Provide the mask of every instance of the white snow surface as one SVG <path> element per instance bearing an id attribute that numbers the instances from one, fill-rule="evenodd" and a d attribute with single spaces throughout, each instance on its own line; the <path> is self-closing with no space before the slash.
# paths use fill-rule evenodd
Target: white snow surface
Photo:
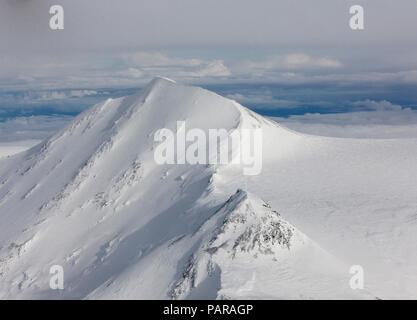
<path id="1" fill-rule="evenodd" d="M 237 103 L 200 88 L 183 86 L 163 78 L 156 78 L 144 89 L 133 96 L 105 101 L 84 112 L 58 134 L 27 151 L 0 160 L 0 299 L 339 299 L 417 299 L 417 139 L 345 139 L 318 137 L 297 133 L 250 111 Z M 243 176 L 241 165 L 157 165 L 154 160 L 154 134 L 158 129 L 169 128 L 175 131 L 177 121 L 186 121 L 188 128 L 240 130 L 244 128 L 263 128 L 263 170 L 258 176 Z M 360 264 L 365 270 L 365 290 L 352 290 L 349 285 L 349 267 Z M 64 266 L 65 290 L 51 290 L 49 269 L 54 265 Z"/>

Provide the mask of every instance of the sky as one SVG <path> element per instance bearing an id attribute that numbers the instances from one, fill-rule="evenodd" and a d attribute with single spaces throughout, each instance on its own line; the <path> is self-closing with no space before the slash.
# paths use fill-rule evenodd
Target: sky
<path id="1" fill-rule="evenodd" d="M 0 5 L 0 122 L 19 117 L 62 115 L 74 115 L 104 98 L 133 93 L 156 76 L 165 76 L 183 83 L 199 85 L 231 98 L 265 115 L 280 117 L 301 116 L 308 113 L 338 113 L 372 111 L 361 102 L 369 100 L 379 104 L 388 103 L 402 107 L 396 111 L 417 108 L 417 0 L 296 0 L 204 0 L 119 0 L 1 0 Z M 64 30 L 49 29 L 50 6 L 58 4 L 64 8 Z M 362 5 L 364 9 L 364 30 L 352 30 L 349 26 L 351 5 Z"/>
<path id="2" fill-rule="evenodd" d="M 0 4 L 0 53 L 1 83 L 4 88 L 50 88 L 124 86 L 141 84 L 156 75 L 162 74 L 188 82 L 251 81 L 305 82 L 318 81 L 398 81 L 417 84 L 417 42 L 415 34 L 417 27 L 417 0 L 357 0 L 296 0 L 210 0 L 121 0 L 116 3 L 110 0 L 2 0 Z M 349 7 L 355 4 L 363 5 L 365 13 L 365 30 L 354 31 L 349 28 Z M 49 7 L 59 3 L 64 9 L 64 30 L 49 30 Z"/>

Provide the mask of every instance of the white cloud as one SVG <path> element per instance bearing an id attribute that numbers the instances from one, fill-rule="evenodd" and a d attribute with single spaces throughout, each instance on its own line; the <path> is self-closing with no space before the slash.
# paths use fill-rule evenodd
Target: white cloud
<path id="1" fill-rule="evenodd" d="M 199 80 L 204 80 L 205 78 L 222 77 L 229 77 L 232 73 L 222 60 L 207 60 L 192 58 L 181 58 L 169 56 L 160 52 L 147 52 L 143 51 L 123 56 L 124 60 L 130 67 L 126 70 L 121 72 L 121 75 L 125 77 L 150 79 L 156 76 L 165 76 L 181 80 L 181 79 L 186 80 L 192 78 L 199 78 Z"/>
<path id="2" fill-rule="evenodd" d="M 223 61 L 221 60 L 216 60 L 209 63 L 197 72 L 197 76 L 205 76 L 226 77 L 231 75 L 231 71 L 225 66 Z"/>
<path id="3" fill-rule="evenodd" d="M 52 100 L 56 100 L 69 98 L 65 92 L 54 91 L 50 91 L 52 92 L 41 92 L 38 97 L 37 100 L 47 101 Z M 26 99 L 33 99 L 33 96 L 29 97 L 26 97 Z"/>
<path id="4" fill-rule="evenodd" d="M 98 94 L 98 92 L 94 90 L 71 90 L 70 93 L 70 97 L 75 97 L 79 98 L 87 96 L 94 95 Z"/>
<path id="5" fill-rule="evenodd" d="M 417 70 L 412 70 L 392 72 L 386 71 L 377 72 L 373 71 L 354 72 L 350 72 L 348 67 L 341 68 L 337 67 L 326 68 L 328 67 L 319 68 L 305 67 L 304 69 L 299 66 L 291 68 L 284 67 L 280 67 L 271 63 L 266 63 L 265 60 L 258 62 L 249 62 L 242 63 L 231 68 L 233 74 L 236 79 L 245 79 L 255 82 L 262 81 L 266 81 L 287 84 L 323 84 L 327 83 L 350 84 L 358 85 L 363 84 L 378 83 L 390 85 L 412 85 L 417 84 Z"/>
<path id="6" fill-rule="evenodd" d="M 49 137 L 62 128 L 74 118 L 70 116 L 64 116 L 42 116 L 20 117 L 7 120 L 4 122 L 0 122 L 0 142 L 6 142 L 26 140 L 42 140 Z"/>
<path id="7" fill-rule="evenodd" d="M 296 101 L 292 101 L 283 99 L 278 99 L 273 96 L 270 92 L 262 91 L 258 93 L 248 94 L 235 93 L 226 95 L 227 98 L 234 100 L 241 104 L 248 106 L 252 106 L 254 104 L 266 104 L 262 107 L 265 111 L 266 107 L 272 109 L 279 108 L 283 109 L 288 108 L 292 108 L 299 105 L 300 103 Z"/>
<path id="8" fill-rule="evenodd" d="M 62 100 L 73 98 L 80 98 L 84 97 L 98 94 L 98 92 L 94 90 L 76 90 L 64 91 L 54 90 L 52 91 L 45 91 L 29 92 L 24 95 L 23 100 L 28 103 L 33 103 L 45 101 Z"/>
<path id="9" fill-rule="evenodd" d="M 178 72 L 177 76 L 182 77 L 188 78 L 189 77 L 197 77 L 201 78 L 208 77 L 227 77 L 232 75 L 231 70 L 230 72 L 229 68 L 224 65 L 223 61 L 219 60 L 214 60 L 216 61 L 209 62 L 194 70 L 188 71 L 182 71 Z"/>
<path id="10" fill-rule="evenodd" d="M 334 114 L 314 114 L 296 115 L 286 118 L 273 117 L 273 119 L 296 131 L 314 135 L 348 138 L 417 138 L 417 111 L 409 108 L 404 108 L 398 105 L 393 104 L 388 101 L 379 101 L 365 100 L 352 103 L 352 106 L 364 107 L 374 110 Z"/>
<path id="11" fill-rule="evenodd" d="M 120 72 L 120 75 L 126 77 L 133 78 L 137 79 L 142 77 L 144 76 L 144 72 L 137 68 L 129 68 L 125 70 Z"/>
<path id="12" fill-rule="evenodd" d="M 205 63 L 203 60 L 197 59 L 189 59 L 170 57 L 160 52 L 152 52 L 140 51 L 142 52 L 137 52 L 133 54 L 127 55 L 126 54 L 125 58 L 132 63 L 138 65 L 145 68 L 152 67 L 176 66 L 189 67 L 194 67 L 199 66 Z"/>
<path id="13" fill-rule="evenodd" d="M 296 54 L 278 55 L 271 56 L 266 59 L 257 61 L 249 60 L 242 63 L 235 68 L 242 73 L 253 73 L 257 75 L 261 75 L 267 73 L 279 71 L 297 70 L 297 71 L 317 69 L 328 69 L 339 68 L 343 66 L 341 62 L 335 59 L 324 57 L 315 58 L 303 53 L 294 53 Z M 287 75 L 291 76 L 291 72 Z"/>
<path id="14" fill-rule="evenodd" d="M 313 58 L 308 55 L 304 54 L 291 54 L 281 57 L 279 56 L 271 59 L 276 62 L 278 66 L 283 66 L 287 68 L 292 68 L 290 67 L 298 68 L 296 67 L 305 68 L 338 68 L 342 66 L 342 64 L 340 61 L 326 57 L 318 58 Z"/>
<path id="15" fill-rule="evenodd" d="M 402 106 L 393 104 L 390 102 L 385 100 L 379 101 L 375 101 L 367 99 L 367 100 L 353 102 L 351 106 L 356 106 L 368 108 L 374 110 L 384 111 L 395 110 L 402 110 L 403 108 Z"/>
<path id="16" fill-rule="evenodd" d="M 0 68 L 3 72 L 0 76 L 0 86 L 5 90 L 28 90 L 72 88 L 131 87 L 141 86 L 156 76 L 165 76 L 186 83 L 212 83 L 226 80 L 237 83 L 241 81 L 260 82 L 273 82 L 287 84 L 304 84 L 337 82 L 341 84 L 357 84 L 374 82 L 392 84 L 417 84 L 417 69 L 413 69 L 398 71 L 375 71 L 352 69 L 353 62 L 348 60 L 344 61 L 323 55 L 310 55 L 306 53 L 292 53 L 281 55 L 273 55 L 268 58 L 251 59 L 251 60 L 234 59 L 221 60 L 221 56 L 228 57 L 220 52 L 211 59 L 201 59 L 202 54 L 185 58 L 156 51 L 141 51 L 128 54 L 112 52 L 80 57 L 67 57 L 63 63 L 62 58 L 55 56 L 47 57 L 50 61 L 46 64 L 35 57 L 29 57 L 24 61 L 9 57 L 0 59 Z M 44 100 L 60 98 L 44 96 Z"/>

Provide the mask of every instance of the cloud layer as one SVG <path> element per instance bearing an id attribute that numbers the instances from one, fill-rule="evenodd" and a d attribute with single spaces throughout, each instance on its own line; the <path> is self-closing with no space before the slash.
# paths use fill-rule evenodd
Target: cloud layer
<path id="1" fill-rule="evenodd" d="M 367 100 L 363 101 L 352 102 L 352 106 L 366 109 L 369 111 L 359 111 L 346 113 L 332 114 L 313 114 L 309 113 L 302 115 L 296 115 L 286 118 L 273 117 L 274 120 L 296 131 L 314 135 L 345 138 L 383 138 L 387 139 L 398 138 L 417 138 L 417 110 L 413 110 L 409 108 L 404 108 L 386 101 L 378 101 Z"/>
<path id="2" fill-rule="evenodd" d="M 139 86 L 155 76 L 162 75 L 184 82 L 195 83 L 253 81 L 265 81 L 281 83 L 365 82 L 417 84 L 417 44 L 415 40 L 417 1 L 405 0 L 400 3 L 389 0 L 368 1 L 360 0 L 354 3 L 364 6 L 366 15 L 365 31 L 355 32 L 349 28 L 349 9 L 352 4 L 342 0 L 295 1 L 289 0 L 227 0 L 200 1 L 188 0 L 124 0 L 122 4 L 117 4 L 112 0 L 29 0 L 5 0 L 0 2 L 0 86 L 5 90 L 27 89 L 100 88 Z M 51 31 L 49 27 L 49 6 L 62 4 L 65 14 L 65 30 Z"/>
<path id="3" fill-rule="evenodd" d="M 42 140 L 48 138 L 62 128 L 74 118 L 70 116 L 32 116 L 28 117 L 21 117 L 13 119 L 10 119 L 4 122 L 0 122 L 0 143 L 17 141 L 28 140 Z"/>

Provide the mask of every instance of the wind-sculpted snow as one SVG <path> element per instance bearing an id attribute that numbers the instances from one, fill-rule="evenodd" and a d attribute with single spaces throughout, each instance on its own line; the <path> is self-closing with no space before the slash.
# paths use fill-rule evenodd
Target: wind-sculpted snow
<path id="1" fill-rule="evenodd" d="M 95 299 L 103 298 L 172 299 L 199 298 L 212 299 L 257 298 L 309 299 L 320 298 L 415 298 L 417 285 L 415 276 L 417 244 L 416 164 L 417 140 L 361 140 L 314 137 L 293 132 L 229 100 L 202 89 L 180 85 L 165 79 L 155 79 L 143 90 L 129 97 L 107 100 L 84 112 L 58 134 L 25 152 L 0 159 L 0 298 Z M 244 176 L 241 164 L 157 164 L 153 156 L 156 148 L 155 133 L 164 127 L 175 132 L 179 121 L 207 133 L 211 129 L 226 129 L 228 136 L 237 130 L 262 129 L 262 169 L 258 175 Z M 366 290 L 353 290 L 349 287 L 350 265 L 363 265 L 365 272 Z M 56 264 L 64 269 L 64 290 L 50 289 L 50 268 Z"/>
<path id="2" fill-rule="evenodd" d="M 218 220 L 222 221 L 207 241 L 193 254 L 185 268 L 181 279 L 174 288 L 172 295 L 173 299 L 185 298 L 194 290 L 198 290 L 200 283 L 208 277 L 218 277 L 224 266 L 217 264 L 215 257 L 221 255 L 226 256 L 226 262 L 229 263 L 238 256 L 249 254 L 255 258 L 259 255 L 272 255 L 274 260 L 278 261 L 283 250 L 290 250 L 294 241 L 304 243 L 305 236 L 300 233 L 292 226 L 280 217 L 276 211 L 270 209 L 269 205 L 265 203 L 261 205 L 248 198 L 247 193 L 239 189 L 216 213 L 210 220 Z M 213 221 L 209 221 L 205 224 L 209 224 Z M 204 229 L 205 225 L 200 228 Z"/>

